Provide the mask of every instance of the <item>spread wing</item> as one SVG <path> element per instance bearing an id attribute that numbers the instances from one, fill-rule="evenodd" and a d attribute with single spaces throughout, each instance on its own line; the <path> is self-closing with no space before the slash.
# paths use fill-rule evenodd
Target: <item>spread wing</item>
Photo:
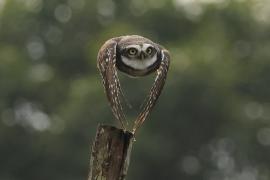
<path id="1" fill-rule="evenodd" d="M 156 73 L 157 73 L 154 83 L 150 90 L 150 92 L 147 99 L 142 111 L 141 112 L 138 117 L 135 121 L 133 129 L 133 133 L 135 133 L 137 129 L 141 126 L 150 112 L 152 110 L 160 95 L 166 80 L 167 74 L 169 68 L 170 60 L 170 56 L 168 51 L 164 49 L 161 52 L 161 63 Z"/>
<path id="2" fill-rule="evenodd" d="M 116 118 L 120 123 L 123 129 L 124 128 L 125 129 L 124 123 L 125 119 L 121 102 L 120 98 L 121 92 L 121 88 L 119 80 L 117 73 L 116 64 L 116 53 L 117 41 L 114 39 L 110 39 L 102 46 L 98 54 L 97 63 L 98 68 L 102 77 L 102 80 L 106 95 L 110 105 L 113 113 Z"/>

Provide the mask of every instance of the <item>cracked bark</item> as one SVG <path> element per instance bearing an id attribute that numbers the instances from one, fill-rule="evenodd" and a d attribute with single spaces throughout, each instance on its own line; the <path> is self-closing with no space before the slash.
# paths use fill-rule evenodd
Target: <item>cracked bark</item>
<path id="1" fill-rule="evenodd" d="M 134 137 L 132 133 L 128 131 L 124 131 L 115 127 L 106 125 L 99 125 L 97 131 L 94 143 L 92 147 L 92 150 L 90 162 L 90 172 L 87 180 L 124 180 L 127 174 L 133 141 Z"/>

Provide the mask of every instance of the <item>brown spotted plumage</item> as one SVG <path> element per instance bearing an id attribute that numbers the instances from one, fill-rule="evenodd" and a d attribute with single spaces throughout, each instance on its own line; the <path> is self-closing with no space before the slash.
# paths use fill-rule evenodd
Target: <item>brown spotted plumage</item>
<path id="1" fill-rule="evenodd" d="M 105 42 L 99 51 L 98 56 L 98 68 L 102 77 L 103 85 L 110 105 L 113 113 L 116 118 L 120 123 L 123 129 L 126 129 L 125 124 L 125 116 L 123 111 L 123 107 L 121 103 L 121 98 L 122 92 L 119 79 L 117 73 L 117 69 L 131 76 L 138 77 L 147 75 L 153 72 L 156 72 L 156 77 L 153 85 L 148 96 L 145 104 L 137 119 L 135 120 L 133 130 L 133 134 L 140 127 L 147 117 L 154 106 L 162 90 L 165 83 L 166 78 L 169 67 L 170 57 L 168 51 L 159 45 L 144 37 L 135 35 L 129 36 L 123 36 L 111 39 Z"/>

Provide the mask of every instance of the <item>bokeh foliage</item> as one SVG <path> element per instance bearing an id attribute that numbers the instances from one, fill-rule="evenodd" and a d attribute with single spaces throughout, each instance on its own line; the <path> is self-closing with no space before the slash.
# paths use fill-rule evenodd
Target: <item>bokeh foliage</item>
<path id="1" fill-rule="evenodd" d="M 116 124 L 107 103 L 96 67 L 96 59 L 97 51 L 104 41 L 112 37 L 127 34 L 137 34 L 145 36 L 163 45 L 170 50 L 172 58 L 170 71 L 164 91 L 155 109 L 139 132 L 135 144 L 128 177 L 129 180 L 147 179 L 234 180 L 266 180 L 270 178 L 270 25 L 270 4 L 268 0 L 136 0 L 129 1 L 96 0 L 60 0 L 56 1 L 36 0 L 0 0 L 0 161 L 0 179 L 11 180 L 86 179 L 88 171 L 90 148 L 98 123 Z M 120 73 L 121 79 L 126 95 L 134 106 L 128 113 L 129 122 L 133 120 L 153 80 L 153 76 L 143 79 L 131 79 Z"/>

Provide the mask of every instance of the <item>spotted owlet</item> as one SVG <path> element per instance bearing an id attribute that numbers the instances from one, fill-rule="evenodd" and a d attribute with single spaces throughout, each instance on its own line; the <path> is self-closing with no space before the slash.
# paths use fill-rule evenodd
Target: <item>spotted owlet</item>
<path id="1" fill-rule="evenodd" d="M 117 74 L 117 70 L 121 71 L 125 73 L 130 76 L 137 77 L 142 77 L 154 72 L 156 73 L 156 77 L 153 84 L 151 88 L 145 104 L 135 121 L 133 128 L 133 134 L 140 127 L 145 120 L 149 113 L 153 108 L 159 97 L 164 86 L 167 74 L 169 68 L 170 58 L 169 52 L 161 46 L 144 37 L 136 35 L 129 35 L 112 38 L 106 41 L 99 51 L 97 61 L 97 65 L 99 70 L 102 77 L 103 85 L 110 105 L 113 113 L 116 118 L 121 124 L 125 130 L 125 116 L 123 111 L 123 107 L 121 103 L 121 98 L 122 92 L 119 79 Z"/>

